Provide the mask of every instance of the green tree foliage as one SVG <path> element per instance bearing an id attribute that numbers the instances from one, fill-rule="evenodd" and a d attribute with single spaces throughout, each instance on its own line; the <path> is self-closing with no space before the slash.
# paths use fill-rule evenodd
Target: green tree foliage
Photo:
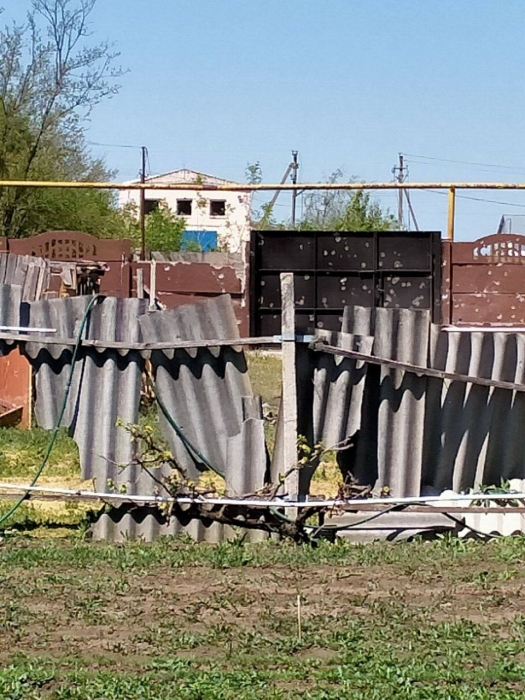
<path id="1" fill-rule="evenodd" d="M 8 24 L 0 32 L 0 179 L 28 180 L 108 180 L 112 175 L 101 160 L 93 159 L 87 151 L 84 136 L 84 125 L 92 110 L 100 101 L 113 95 L 118 89 L 114 81 L 121 72 L 112 67 L 117 56 L 107 42 L 93 44 L 90 38 L 89 17 L 97 0 L 31 0 L 31 9 L 24 25 Z M 0 234 L 12 237 L 20 237 L 48 229 L 74 229 L 105 236 L 122 235 L 122 221 L 116 209 L 113 195 L 106 191 L 24 189 L 0 188 Z"/>
<path id="2" fill-rule="evenodd" d="M 164 201 L 161 201 L 158 207 L 145 217 L 146 250 L 158 252 L 173 252 L 181 250 L 186 221 L 181 217 L 177 217 Z M 129 205 L 122 211 L 121 216 L 125 226 L 125 235 L 132 240 L 138 249 L 141 245 L 141 227 L 137 207 L 133 205 Z M 190 243 L 186 249 L 196 252 L 200 252 L 200 248 L 197 243 L 193 247 Z"/>
<path id="3" fill-rule="evenodd" d="M 303 201 L 303 213 L 295 228 L 301 230 L 358 231 L 389 230 L 398 227 L 395 218 L 387 211 L 383 211 L 379 203 L 371 198 L 370 193 L 363 191 L 325 190 L 306 192 Z M 253 214 L 252 223 L 255 228 L 264 229 L 288 229 L 292 228 L 290 221 L 277 222 L 270 202 L 262 205 Z M 262 182 L 262 174 L 260 162 L 246 167 L 246 180 L 251 184 L 257 184 Z M 342 181 L 343 175 L 342 170 L 336 170 L 328 179 L 329 183 L 337 184 Z"/>
<path id="4" fill-rule="evenodd" d="M 370 193 L 360 190 L 356 191 L 334 190 L 322 190 L 307 193 L 304 198 L 303 215 L 298 227 L 303 230 L 361 231 L 388 230 L 396 227 L 396 219 L 388 212 L 383 212 L 378 202 L 372 199 Z M 343 174 L 341 170 L 336 170 L 327 181 L 336 184 L 342 180 Z"/>

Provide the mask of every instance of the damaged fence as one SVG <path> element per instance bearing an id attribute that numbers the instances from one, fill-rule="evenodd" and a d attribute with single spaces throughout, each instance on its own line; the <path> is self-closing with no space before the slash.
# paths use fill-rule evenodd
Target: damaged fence
<path id="1" fill-rule="evenodd" d="M 3 357 L 21 350 L 34 374 L 34 415 L 39 426 L 54 429 L 64 402 L 63 423 L 78 444 L 83 480 L 93 480 L 96 491 L 106 493 L 123 488 L 131 496 L 163 493 L 162 478 L 167 475 L 163 466 L 147 473 L 138 464 L 130 436 L 117 422 L 139 424 L 141 386 L 147 376 L 158 399 L 160 429 L 174 457 L 193 479 L 210 469 L 225 479 L 226 493 L 233 497 L 256 493 L 270 481 L 277 484 L 297 458 L 297 437 L 335 449 L 341 472 L 374 492 L 400 497 L 428 496 L 449 489 L 460 491 L 510 479 L 525 479 L 525 340 L 520 333 L 447 331 L 431 323 L 429 311 L 388 308 L 346 307 L 341 331 L 321 331 L 301 342 L 284 327 L 281 338 L 241 338 L 230 297 L 226 295 L 170 310 L 151 309 L 147 300 L 82 297 L 24 301 L 22 285 L 0 285 L 0 324 L 54 330 L 54 334 L 36 338 L 2 332 L 0 346 Z M 179 517 L 167 519 L 156 507 L 121 505 L 102 512 L 93 526 L 94 537 L 115 540 L 187 532 L 197 540 L 217 541 L 232 534 L 228 527 Z M 243 344 L 282 343 L 286 372 L 284 397 L 270 466 L 260 399 L 252 392 Z M 299 481 L 284 480 L 279 495 L 306 498 L 315 464 L 298 472 Z M 72 368 L 77 335 L 89 308 L 87 324 Z"/>
<path id="2" fill-rule="evenodd" d="M 347 404 L 353 392 L 352 382 L 363 383 L 362 396 L 355 409 L 358 415 L 351 448 L 341 453 L 340 463 L 363 483 L 369 483 L 377 489 L 386 488 L 395 496 L 427 495 L 448 489 L 461 490 L 500 483 L 501 479 L 521 478 L 525 477 L 525 444 L 522 428 L 524 415 L 525 387 L 524 376 L 525 338 L 519 333 L 445 331 L 430 323 L 426 312 L 403 309 L 367 309 L 353 306 L 345 315 L 339 346 L 348 332 L 373 339 L 365 377 L 360 369 L 349 367 L 351 391 L 347 392 Z M 315 347 L 323 353 L 324 337 Z M 337 357 L 337 348 L 331 348 L 330 353 Z M 343 362 L 343 352 L 335 362 Z"/>
<path id="3" fill-rule="evenodd" d="M 227 295 L 174 310 L 150 311 L 148 300 L 99 297 L 89 312 L 86 328 L 73 370 L 69 394 L 67 388 L 78 330 L 93 297 L 62 298 L 21 304 L 19 287 L 3 285 L 0 294 L 9 323 L 19 325 L 22 314 L 31 329 L 50 328 L 55 330 L 53 337 L 23 339 L 23 352 L 33 369 L 35 390 L 34 413 L 39 426 L 50 430 L 55 427 L 64 401 L 65 407 L 62 422 L 79 446 L 82 480 L 93 480 L 96 491 L 107 492 L 124 488 L 128 495 L 158 493 L 164 472 L 162 468 L 145 471 L 136 463 L 130 434 L 116 423 L 138 424 L 142 381 L 146 370 L 163 410 L 158 413 L 162 433 L 178 463 L 193 479 L 210 468 L 225 478 L 230 495 L 239 495 L 262 488 L 267 480 L 268 459 L 265 444 L 261 401 L 252 394 L 243 348 L 226 345 L 211 348 L 209 340 L 234 340 L 239 337 L 238 326 L 230 299 Z M 95 537 L 141 536 L 149 539 L 157 534 L 178 531 L 186 526 L 197 539 L 222 539 L 224 528 L 217 525 L 207 529 L 195 523 L 169 523 L 154 509 L 142 508 L 130 515 L 128 507 L 103 515 L 93 528 Z M 1 352 L 6 356 L 19 343 L 4 340 Z M 192 345 L 201 341 L 203 347 L 183 348 L 185 341 Z"/>

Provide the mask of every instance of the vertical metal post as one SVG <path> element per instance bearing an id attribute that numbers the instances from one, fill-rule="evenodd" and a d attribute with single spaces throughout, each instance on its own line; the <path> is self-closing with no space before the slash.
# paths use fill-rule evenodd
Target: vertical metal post
<path id="1" fill-rule="evenodd" d="M 285 482 L 284 486 L 289 498 L 297 499 L 299 494 L 299 473 L 297 467 L 298 460 L 297 451 L 297 405 L 296 372 L 295 321 L 294 290 L 294 273 L 283 273 L 280 275 L 282 320 L 282 402 L 284 443 L 283 448 Z"/>
<path id="2" fill-rule="evenodd" d="M 455 218 L 455 205 L 456 197 L 455 188 L 449 188 L 448 205 L 448 216 L 447 235 L 447 239 L 452 242 L 454 240 Z"/>
<path id="3" fill-rule="evenodd" d="M 293 162 L 292 160 L 292 182 L 295 186 L 297 183 L 297 173 L 299 165 L 298 164 L 298 151 L 294 150 L 292 153 Z M 297 191 L 293 189 L 292 194 L 292 226 L 295 227 L 296 223 L 296 209 Z"/>
<path id="4" fill-rule="evenodd" d="M 404 190 L 399 188 L 398 195 L 398 216 L 399 224 L 402 229 L 403 226 L 403 206 Z M 398 181 L 401 185 L 404 181 L 404 161 L 403 156 L 399 153 L 399 170 Z"/>
<path id="5" fill-rule="evenodd" d="M 140 219 L 141 241 L 141 259 L 146 260 L 146 244 L 145 221 L 145 190 L 143 187 L 140 191 Z M 145 146 L 141 146 L 142 158 L 142 162 L 140 178 L 141 183 L 144 184 L 146 176 L 146 158 L 147 150 Z"/>

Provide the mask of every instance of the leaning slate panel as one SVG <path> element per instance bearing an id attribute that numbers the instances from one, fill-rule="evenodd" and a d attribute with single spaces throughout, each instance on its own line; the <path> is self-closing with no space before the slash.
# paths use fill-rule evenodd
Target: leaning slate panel
<path id="1" fill-rule="evenodd" d="M 124 429 L 115 427 L 117 419 L 132 423 L 138 422 L 141 380 L 144 361 L 138 351 L 82 347 L 78 355 L 71 388 L 62 424 L 68 428 L 79 447 L 83 479 L 95 479 L 97 490 L 106 491 L 109 479 L 117 485 L 125 483 L 130 494 L 142 489 L 145 476 L 133 463 L 133 451 L 129 436 Z M 55 426 L 66 392 L 66 385 L 70 371 L 73 351 L 72 345 L 49 345 L 33 342 L 27 344 L 26 351 L 35 370 L 35 386 L 36 390 L 35 413 L 38 424 L 48 430 Z M 146 310 L 147 301 L 135 299 L 100 298 L 91 311 L 84 338 L 110 341 L 137 342 L 141 339 L 137 321 L 138 315 Z M 91 297 L 77 297 L 30 303 L 30 326 L 56 328 L 58 338 L 75 339 Z"/>
<path id="2" fill-rule="evenodd" d="M 23 291 L 21 285 L 7 284 L 0 284 L 0 325 L 7 326 L 19 326 L 24 321 L 23 316 L 24 307 L 21 305 Z M 7 355 L 14 348 L 14 341 L 0 341 L 0 356 Z"/>
<path id="3" fill-rule="evenodd" d="M 154 351 L 150 354 L 157 394 L 184 435 L 199 451 L 218 473 L 225 475 L 228 456 L 228 439 L 241 433 L 243 422 L 243 397 L 252 397 L 245 356 L 242 350 L 229 346 L 211 348 Z M 163 342 L 181 340 L 237 339 L 239 335 L 237 323 L 229 294 L 167 311 L 149 313 L 139 318 L 144 342 Z M 193 456 L 159 410 L 161 427 L 175 458 L 193 479 L 207 468 L 203 462 Z"/>

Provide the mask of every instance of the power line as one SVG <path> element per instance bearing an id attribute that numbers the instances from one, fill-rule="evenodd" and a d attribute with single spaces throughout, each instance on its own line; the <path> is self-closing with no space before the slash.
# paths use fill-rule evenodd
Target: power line
<path id="1" fill-rule="evenodd" d="M 492 203 L 505 206 L 514 207 L 525 208 L 525 204 L 515 204 L 507 202 L 503 202 L 496 200 L 474 197 L 466 195 L 462 195 L 456 194 L 456 197 L 459 198 L 483 202 Z M 448 196 L 448 193 L 437 190 L 429 189 L 424 189 L 421 191 Z"/>
<path id="2" fill-rule="evenodd" d="M 500 165 L 477 162 L 473 162 L 441 158 L 427 156 L 414 154 L 404 153 L 403 155 L 410 158 L 419 158 L 427 160 L 438 161 L 444 163 L 453 163 L 458 164 L 478 166 L 501 169 L 505 169 L 519 171 L 524 171 L 525 168 L 517 166 Z"/>
<path id="3" fill-rule="evenodd" d="M 113 148 L 134 149 L 138 150 L 142 147 L 140 146 L 127 145 L 119 144 L 112 144 L 96 142 L 90 141 L 85 142 L 89 145 L 96 146 Z"/>
<path id="4" fill-rule="evenodd" d="M 509 177 L 515 175 L 508 170 L 492 168 L 491 170 L 480 166 L 466 166 L 470 170 L 474 169 L 478 172 L 488 173 L 492 175 L 500 173 L 504 176 Z M 435 168 L 436 167 L 449 168 L 454 167 L 450 164 L 438 162 L 427 162 L 412 159 L 404 161 L 413 165 Z M 521 169 L 516 168 L 516 173 L 520 172 L 521 173 L 525 172 L 525 168 Z"/>

